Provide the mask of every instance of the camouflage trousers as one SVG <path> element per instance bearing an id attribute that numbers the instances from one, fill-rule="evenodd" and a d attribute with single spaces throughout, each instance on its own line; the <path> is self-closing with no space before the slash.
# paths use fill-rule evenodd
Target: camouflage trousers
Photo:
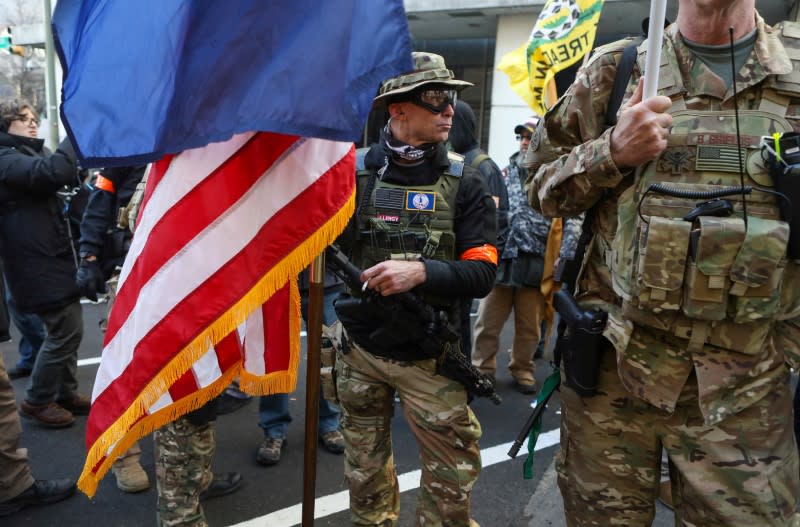
<path id="1" fill-rule="evenodd" d="M 749 526 L 799 526 L 794 511 L 799 493 L 798 454 L 792 427 L 792 401 L 787 378 L 776 384 L 765 398 L 714 426 L 706 426 L 698 406 L 696 377 L 691 374 L 672 415 L 630 395 L 622 386 L 617 373 L 614 352 L 605 352 L 600 375 L 600 393 L 592 398 L 582 398 L 562 384 L 561 450 L 557 462 L 558 480 L 563 499 L 568 526 L 651 526 L 659 482 L 662 447 L 670 458 L 670 478 L 675 509 L 675 525 L 690 527 Z"/>
<path id="2" fill-rule="evenodd" d="M 186 416 L 166 425 L 154 433 L 156 473 L 158 497 L 157 504 L 157 527 L 208 527 L 198 496 L 209 486 L 212 479 L 211 464 L 215 448 L 215 434 L 213 422 L 200 425 L 193 424 Z"/>
<path id="3" fill-rule="evenodd" d="M 351 518 L 354 525 L 390 527 L 397 524 L 399 513 L 399 490 L 392 452 L 391 426 L 395 391 L 399 395 L 402 411 L 419 446 L 422 469 L 419 497 L 414 522 L 415 526 L 436 527 L 457 527 L 478 526 L 470 517 L 470 492 L 482 468 L 478 441 L 481 435 L 480 425 L 467 403 L 466 391 L 459 383 L 435 374 L 435 360 L 400 362 L 378 357 L 364 351 L 351 342 L 350 351 L 344 355 L 338 352 L 336 367 L 338 396 L 342 411 L 341 427 L 345 440 L 345 477 L 349 485 Z"/>

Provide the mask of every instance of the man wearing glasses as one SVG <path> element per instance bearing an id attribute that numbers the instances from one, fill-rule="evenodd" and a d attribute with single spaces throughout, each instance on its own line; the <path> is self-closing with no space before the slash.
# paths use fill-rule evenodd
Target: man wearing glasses
<path id="1" fill-rule="evenodd" d="M 479 173 L 463 163 L 463 157 L 447 152 L 446 142 L 452 125 L 456 93 L 471 83 L 456 80 L 441 56 L 429 53 L 413 53 L 415 70 L 383 82 L 374 105 L 387 107 L 390 117 L 378 142 L 359 158 L 356 214 L 340 242 L 354 264 L 363 269 L 364 290 L 353 290 L 340 296 L 335 305 L 342 325 L 335 326 L 332 337 L 338 348 L 336 368 L 338 400 L 342 410 L 342 431 L 346 444 L 345 475 L 349 485 L 351 515 L 354 525 L 396 526 L 399 512 L 399 489 L 392 456 L 390 431 L 395 393 L 400 397 L 401 409 L 419 445 L 422 468 L 421 484 L 414 524 L 476 526 L 470 514 L 470 493 L 481 467 L 478 443 L 482 429 L 467 403 L 467 392 L 461 384 L 436 373 L 436 361 L 421 350 L 431 337 L 402 320 L 387 321 L 376 313 L 375 303 L 360 303 L 355 311 L 340 309 L 347 296 L 380 295 L 384 297 L 412 290 L 426 302 L 447 313 L 451 323 L 459 323 L 459 308 L 465 298 L 486 296 L 494 282 L 497 261 L 494 203 Z"/>
<path id="2" fill-rule="evenodd" d="M 75 282 L 76 263 L 70 238 L 69 226 L 63 212 L 63 204 L 56 193 L 65 186 L 79 185 L 76 155 L 68 140 L 61 143 L 54 154 L 44 151 L 43 141 L 37 138 L 38 120 L 31 105 L 19 100 L 0 101 L 0 252 L 8 285 L 18 310 L 23 313 L 35 313 L 45 325 L 46 334 L 33 367 L 21 409 L 23 415 L 46 427 L 57 428 L 69 426 L 74 422 L 74 415 L 87 415 L 90 404 L 89 398 L 77 392 L 77 350 L 82 338 L 83 326 L 79 292 Z"/>

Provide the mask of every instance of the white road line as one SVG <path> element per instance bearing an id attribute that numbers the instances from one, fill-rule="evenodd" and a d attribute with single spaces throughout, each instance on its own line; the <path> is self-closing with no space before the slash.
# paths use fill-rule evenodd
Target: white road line
<path id="1" fill-rule="evenodd" d="M 302 504 L 297 504 L 272 513 L 230 526 L 231 527 L 291 527 L 302 524 Z M 347 490 L 315 499 L 315 520 L 349 509 L 349 494 Z M 481 450 L 482 466 L 485 467 L 510 460 L 506 454 L 513 443 L 507 443 Z M 418 488 L 421 471 L 416 470 L 397 476 L 401 492 Z M 537 452 L 555 445 L 559 443 L 560 432 L 559 428 L 540 434 L 535 450 Z M 520 455 L 524 456 L 526 452 L 524 448 Z"/>
<path id="2" fill-rule="evenodd" d="M 99 364 L 101 360 L 101 357 L 93 357 L 91 358 L 78 360 L 78 363 L 77 363 L 79 367 L 92 365 Z"/>
<path id="3" fill-rule="evenodd" d="M 101 359 L 100 357 L 93 357 L 91 358 L 78 360 L 78 367 L 85 366 L 95 365 L 100 363 Z M 305 338 L 307 335 L 306 331 L 301 331 L 300 336 Z"/>
<path id="4" fill-rule="evenodd" d="M 302 504 L 297 504 L 272 513 L 230 526 L 235 527 L 292 527 L 300 524 L 302 519 Z M 347 490 L 321 497 L 315 500 L 315 519 L 326 517 L 349 509 L 349 493 Z M 507 453 L 513 443 L 507 443 L 487 448 L 481 451 L 482 466 L 486 467 L 503 462 L 509 461 Z M 421 471 L 415 470 L 398 476 L 399 487 L 401 492 L 418 488 Z M 540 434 L 535 450 L 539 451 L 558 444 L 560 432 L 557 428 Z M 100 363 L 100 357 L 78 360 L 78 366 L 88 366 Z M 301 337 L 307 337 L 306 331 L 301 331 Z M 524 448 L 520 455 L 525 455 Z"/>

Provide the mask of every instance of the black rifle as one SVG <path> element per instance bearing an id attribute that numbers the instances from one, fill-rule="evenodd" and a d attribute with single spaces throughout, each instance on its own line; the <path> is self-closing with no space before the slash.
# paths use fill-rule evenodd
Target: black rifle
<path id="1" fill-rule="evenodd" d="M 338 247 L 331 245 L 326 250 L 326 261 L 331 270 L 340 277 L 352 291 L 361 291 L 360 298 L 344 301 L 351 302 L 355 308 L 381 314 L 384 320 L 400 322 L 409 328 L 407 333 L 425 335 L 417 347 L 423 351 L 426 356 L 436 359 L 438 373 L 462 384 L 471 395 L 478 397 L 487 397 L 495 404 L 501 404 L 501 399 L 496 392 L 491 378 L 479 371 L 460 351 L 457 344 L 461 334 L 449 321 L 445 311 L 436 309 L 411 292 L 402 292 L 384 297 L 369 289 L 365 289 L 360 277 L 363 272 L 352 263 Z M 380 338 L 384 336 L 391 338 L 392 333 L 384 328 L 377 328 L 373 334 Z M 337 309 L 342 308 L 344 303 L 337 301 L 336 305 Z"/>

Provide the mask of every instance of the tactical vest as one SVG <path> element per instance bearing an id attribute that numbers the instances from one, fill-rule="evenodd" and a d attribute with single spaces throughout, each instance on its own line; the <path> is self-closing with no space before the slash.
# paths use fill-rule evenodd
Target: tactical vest
<path id="1" fill-rule="evenodd" d="M 430 185 L 403 186 L 382 181 L 378 173 L 366 169 L 363 163 L 367 148 L 357 150 L 357 193 L 360 211 L 356 219 L 359 241 L 353 245 L 351 260 L 360 268 L 365 269 L 385 260 L 415 261 L 421 257 L 434 260 L 453 260 L 455 256 L 455 245 L 454 220 L 456 209 L 456 198 L 464 166 L 463 156 L 449 151 L 448 156 L 450 164 L 437 181 Z M 453 301 L 426 296 L 424 300 L 436 305 L 450 306 Z M 356 296 L 361 292 L 351 291 Z M 369 191 L 369 198 L 364 196 Z"/>
<path id="2" fill-rule="evenodd" d="M 153 164 L 148 164 L 142 179 L 138 182 L 134 192 L 126 206 L 121 208 L 118 212 L 118 227 L 129 230 L 133 233 L 136 227 L 136 222 L 144 196 L 147 181 Z"/>
<path id="3" fill-rule="evenodd" d="M 610 247 L 600 247 L 612 276 L 614 290 L 622 299 L 622 316 L 634 323 L 669 332 L 689 341 L 688 350 L 697 352 L 705 343 L 743 353 L 760 354 L 774 320 L 788 309 L 781 296 L 790 226 L 780 219 L 777 198 L 772 194 L 754 191 L 743 201 L 741 193 L 725 196 L 735 210 L 730 216 L 700 216 L 689 222 L 682 218 L 724 187 L 740 187 L 740 167 L 734 111 L 690 111 L 667 60 L 662 58 L 658 93 L 672 98 L 672 122 L 667 149 L 655 160 L 637 169 L 633 184 L 618 197 L 617 229 Z M 761 158 L 760 137 L 794 130 L 785 117 L 790 97 L 800 97 L 800 83 L 796 62 L 794 72 L 763 81 L 757 110 L 739 110 L 741 151 L 744 161 L 744 186 L 773 187 Z M 663 54 L 674 53 L 671 46 L 665 46 Z M 747 219 L 742 216 L 746 205 Z"/>

